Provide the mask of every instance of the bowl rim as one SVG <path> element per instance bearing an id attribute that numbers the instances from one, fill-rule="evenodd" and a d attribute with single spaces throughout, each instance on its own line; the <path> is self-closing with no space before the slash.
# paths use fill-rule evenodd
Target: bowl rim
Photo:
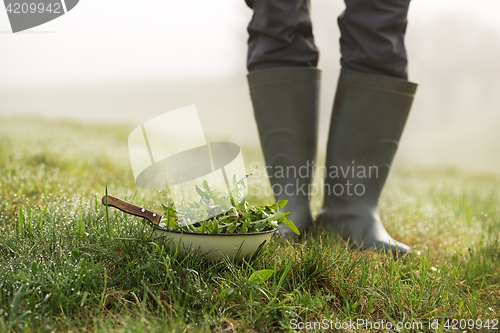
<path id="1" fill-rule="evenodd" d="M 258 235 L 276 232 L 278 228 L 275 228 L 271 230 L 261 231 L 262 232 L 244 233 L 219 233 L 215 234 L 207 233 L 200 233 L 184 231 L 172 230 L 162 228 L 155 225 L 152 227 L 156 230 L 158 230 L 172 233 L 183 234 L 197 235 L 204 236 L 241 236 Z"/>

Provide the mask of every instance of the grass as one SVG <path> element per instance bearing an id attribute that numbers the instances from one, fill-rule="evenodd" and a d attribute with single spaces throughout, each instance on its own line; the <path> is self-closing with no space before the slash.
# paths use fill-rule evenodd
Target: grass
<path id="1" fill-rule="evenodd" d="M 395 261 L 384 254 L 352 251 L 333 235 L 309 235 L 300 243 L 274 240 L 261 255 L 247 262 L 209 262 L 195 253 L 183 258 L 167 245 L 154 238 L 149 227 L 140 220 L 110 208 L 107 214 L 100 201 L 107 185 L 109 193 L 157 210 L 164 193 L 140 190 L 134 183 L 128 159 L 127 142 L 129 128 L 21 119 L 0 122 L 0 332 L 92 331 L 99 332 L 261 332 L 291 331 L 300 322 L 332 321 L 332 325 L 361 320 L 371 322 L 373 328 L 355 330 L 352 325 L 342 332 L 375 332 L 377 323 L 422 322 L 422 326 L 404 327 L 401 332 L 438 332 L 428 326 L 457 319 L 458 326 L 465 324 L 465 331 L 490 331 L 476 326 L 479 322 L 492 324 L 500 316 L 500 178 L 490 175 L 465 173 L 458 170 L 405 168 L 394 169 L 380 204 L 382 218 L 392 236 L 412 246 L 414 252 L 404 260 Z M 269 279 L 258 284 L 249 280 L 252 273 L 264 269 L 274 271 Z M 247 163 L 260 157 L 247 148 L 244 156 Z M 260 197 L 251 193 L 249 199 L 254 202 L 269 202 L 269 197 Z M 461 319 L 474 320 L 474 329 L 468 327 Z M 314 200 L 314 208 L 319 209 L 321 197 Z"/>

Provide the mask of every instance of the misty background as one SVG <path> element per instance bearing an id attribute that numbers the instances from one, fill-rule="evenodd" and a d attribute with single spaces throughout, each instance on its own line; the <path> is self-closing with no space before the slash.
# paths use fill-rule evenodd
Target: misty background
<path id="1" fill-rule="evenodd" d="M 22 33 L 12 34 L 6 12 L 0 9 L 0 122 L 13 117 L 33 116 L 56 119 L 66 119 L 103 124 L 126 124 L 132 128 L 160 114 L 191 104 L 196 104 L 208 141 L 227 140 L 243 145 L 259 145 L 246 79 L 246 26 L 253 13 L 243 0 L 223 0 L 212 2 L 200 0 L 182 1 L 82 0 L 71 12 L 53 21 Z M 411 3 L 406 41 L 409 58 L 409 79 L 419 84 L 416 97 L 397 157 L 397 163 L 427 166 L 437 165 L 481 172 L 500 173 L 500 19 L 500 2 L 496 0 L 416 0 Z M 319 66 L 323 71 L 319 151 L 324 152 L 333 98 L 340 67 L 338 16 L 345 8 L 341 0 L 311 0 L 314 32 L 321 54 Z"/>

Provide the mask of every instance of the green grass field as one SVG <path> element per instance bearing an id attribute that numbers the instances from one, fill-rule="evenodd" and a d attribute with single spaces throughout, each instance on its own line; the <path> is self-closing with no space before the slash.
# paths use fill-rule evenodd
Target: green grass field
<path id="1" fill-rule="evenodd" d="M 32 119 L 0 120 L 0 332 L 94 331 L 129 332 L 270 332 L 299 330 L 301 323 L 313 325 L 309 331 L 335 331 L 335 325 L 344 324 L 345 332 L 382 332 L 381 325 L 404 323 L 401 332 L 475 331 L 494 332 L 500 330 L 500 178 L 493 175 L 474 174 L 449 169 L 397 168 L 392 171 L 380 205 L 381 214 L 390 235 L 412 246 L 413 254 L 397 262 L 382 253 L 352 251 L 334 236 L 312 235 L 297 243 L 274 240 L 262 254 L 249 262 L 209 262 L 196 254 L 182 257 L 153 237 L 150 227 L 141 220 L 110 208 L 108 217 L 100 200 L 107 186 L 109 193 L 158 211 L 164 193 L 141 190 L 134 183 L 128 157 L 127 138 L 131 128 L 88 125 Z M 273 276 L 259 284 L 248 281 L 253 272 L 262 269 L 274 270 Z M 244 149 L 245 161 L 249 164 L 262 156 L 251 149 Z M 259 197 L 251 193 L 248 198 L 252 203 L 270 201 L 269 197 Z M 348 326 L 350 320 L 357 324 L 360 319 L 373 326 Z M 321 198 L 314 198 L 313 207 L 319 209 Z M 334 329 L 323 330 L 317 323 L 327 324 Z"/>

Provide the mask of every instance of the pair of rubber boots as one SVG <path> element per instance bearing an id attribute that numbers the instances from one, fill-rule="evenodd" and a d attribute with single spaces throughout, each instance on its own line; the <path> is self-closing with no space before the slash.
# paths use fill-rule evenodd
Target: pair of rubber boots
<path id="1" fill-rule="evenodd" d="M 396 257 L 410 252 L 410 247 L 394 240 L 385 230 L 377 210 L 378 202 L 409 113 L 417 85 L 402 79 L 341 69 L 331 117 L 325 168 L 319 169 L 325 177 L 323 206 L 317 217 L 316 226 L 320 229 L 336 232 L 353 245 L 362 250 L 373 248 L 377 250 L 390 250 Z M 319 97 L 321 70 L 304 67 L 270 69 L 249 73 L 248 79 L 253 106 L 268 173 L 276 200 L 289 200 L 285 210 L 290 212 L 288 217 L 301 232 L 310 231 L 314 224 L 310 206 L 311 195 L 318 190 L 312 183 L 317 146 Z M 287 237 L 295 235 L 286 227 L 280 224 L 279 233 Z"/>

